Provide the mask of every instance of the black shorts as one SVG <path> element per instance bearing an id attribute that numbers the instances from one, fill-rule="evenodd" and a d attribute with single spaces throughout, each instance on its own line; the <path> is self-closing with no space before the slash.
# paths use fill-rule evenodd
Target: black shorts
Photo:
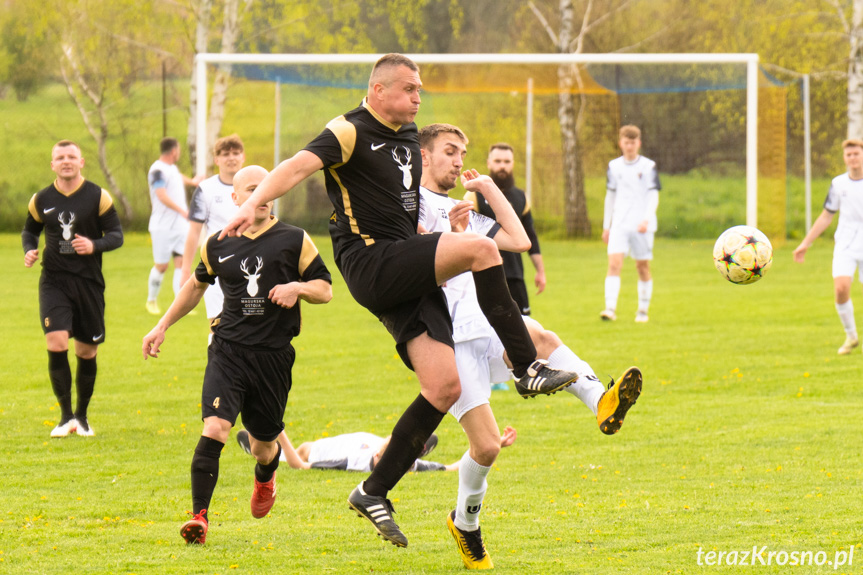
<path id="1" fill-rule="evenodd" d="M 295 357 L 295 351 L 291 345 L 282 350 L 261 350 L 232 343 L 215 335 L 208 349 L 208 363 L 205 371 L 201 403 L 202 419 L 213 415 L 234 425 L 238 415 L 242 413 L 242 422 L 252 437 L 261 441 L 274 441 L 284 428 L 283 418 L 292 381 L 291 372 Z"/>
<path id="2" fill-rule="evenodd" d="M 511 296 L 518 306 L 521 314 L 529 316 L 531 311 L 525 283 L 522 278 L 507 278 L 507 283 Z"/>
<path id="3" fill-rule="evenodd" d="M 105 328 L 104 313 L 105 309 L 104 288 L 96 282 L 68 274 L 42 271 L 39 284 L 39 296 L 41 323 L 44 333 L 59 331 L 67 331 L 74 338 L 83 343 L 92 344 L 102 344 L 105 340 Z"/>
<path id="4" fill-rule="evenodd" d="M 407 367 L 413 369 L 406 352 L 406 345 L 408 341 L 426 332 L 431 338 L 453 347 L 451 321 L 445 297 L 435 278 L 435 253 L 441 233 L 417 234 L 405 240 L 395 241 L 377 240 L 374 244 L 355 251 L 341 258 L 340 270 L 352 295 L 356 301 L 371 311 L 383 323 L 395 340 L 398 353 Z"/>

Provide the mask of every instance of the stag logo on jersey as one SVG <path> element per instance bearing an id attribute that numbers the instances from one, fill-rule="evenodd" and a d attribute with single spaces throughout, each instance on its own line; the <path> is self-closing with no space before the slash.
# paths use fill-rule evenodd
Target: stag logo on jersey
<path id="1" fill-rule="evenodd" d="M 72 212 L 69 213 L 69 217 L 68 222 L 64 221 L 65 217 L 65 212 L 61 212 L 58 217 L 58 221 L 63 231 L 62 236 L 64 240 L 69 241 L 72 239 L 73 233 L 72 231 L 73 223 L 75 220 L 75 214 Z"/>
<path id="2" fill-rule="evenodd" d="M 406 154 L 405 159 L 403 164 L 397 147 L 393 149 L 392 154 L 393 157 L 403 174 L 403 180 L 402 182 L 405 189 L 410 189 L 412 184 L 412 177 L 411 170 L 412 166 L 411 161 L 411 152 L 407 147 L 402 146 Z"/>
<path id="3" fill-rule="evenodd" d="M 250 272 L 247 266 L 248 258 L 243 259 L 241 263 L 241 270 L 248 281 L 247 288 L 247 292 L 250 297 L 255 297 L 258 292 L 258 281 L 263 264 L 262 258 L 259 256 L 256 257 L 257 263 L 254 272 Z"/>

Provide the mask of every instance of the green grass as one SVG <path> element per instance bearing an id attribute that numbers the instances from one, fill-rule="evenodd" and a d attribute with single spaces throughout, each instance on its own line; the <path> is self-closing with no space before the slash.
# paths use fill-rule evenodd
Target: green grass
<path id="1" fill-rule="evenodd" d="M 603 306 L 604 246 L 597 242 L 566 243 L 547 239 L 543 244 L 548 274 L 547 293 L 531 298 L 536 318 L 555 331 L 605 379 L 638 364 L 646 374 L 643 394 L 618 436 L 602 436 L 589 410 L 567 393 L 525 402 L 513 392 L 494 392 L 492 402 L 499 424 L 516 426 L 519 441 L 502 453 L 490 478 L 482 520 L 486 543 L 499 573 L 695 573 L 697 550 L 745 550 L 766 545 L 769 550 L 834 552 L 860 544 L 862 457 L 856 442 L 863 428 L 857 414 L 863 409 L 862 354 L 839 358 L 835 352 L 844 337 L 833 307 L 829 243 L 821 240 L 809 253 L 806 265 L 792 264 L 789 246 L 778 251 L 766 279 L 749 287 L 729 285 L 712 269 L 710 241 L 658 239 L 654 265 L 655 287 L 650 324 L 635 325 L 635 272 L 631 261 L 626 262 L 617 323 L 600 323 L 598 313 Z M 201 428 L 199 406 L 207 330 L 202 308 L 170 329 L 161 359 L 142 361 L 139 342 L 156 321 L 143 310 L 151 255 L 146 236 L 130 234 L 123 249 L 107 255 L 107 341 L 99 353 L 100 371 L 91 411 L 95 438 L 48 439 L 59 414 L 47 379 L 44 340 L 38 325 L 37 270 L 23 268 L 19 238 L 0 235 L 0 263 L 7 272 L 2 287 L 3 344 L 0 353 L 4 391 L 0 400 L 0 449 L 4 462 L 0 495 L 0 573 L 68 574 L 399 573 L 461 573 L 463 569 L 444 521 L 456 498 L 457 474 L 432 473 L 406 476 L 391 494 L 410 544 L 405 550 L 378 541 L 367 524 L 348 511 L 345 497 L 364 475 L 330 471 L 279 471 L 279 498 L 267 519 L 253 520 L 248 510 L 253 464 L 231 438 L 223 453 L 206 547 L 186 547 L 178 533 L 190 507 L 189 464 Z M 285 425 L 294 442 L 363 429 L 385 435 L 419 389 L 414 376 L 402 366 L 383 327 L 352 300 L 338 274 L 331 304 L 306 307 Z M 434 460 L 455 461 L 467 443 L 454 419 L 444 419 Z M 713 568 L 718 572 L 787 573 L 788 567 Z M 801 573 L 860 571 L 825 567 L 800 568 Z M 315 238 L 330 264 L 329 239 Z"/>

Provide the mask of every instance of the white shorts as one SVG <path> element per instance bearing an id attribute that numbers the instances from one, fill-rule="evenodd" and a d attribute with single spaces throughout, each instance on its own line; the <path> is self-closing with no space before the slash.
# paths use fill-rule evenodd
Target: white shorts
<path id="1" fill-rule="evenodd" d="M 636 229 L 624 229 L 612 227 L 610 230 L 607 255 L 622 253 L 630 256 L 637 261 L 652 260 L 652 252 L 655 232 L 638 233 Z"/>
<path id="2" fill-rule="evenodd" d="M 491 383 L 495 383 L 508 381 L 512 376 L 503 359 L 504 348 L 498 337 L 492 332 L 490 336 L 455 343 L 455 357 L 461 385 L 461 396 L 448 411 L 459 421 L 469 411 L 481 405 L 488 404 L 491 393 Z"/>
<path id="3" fill-rule="evenodd" d="M 224 296 L 219 283 L 219 279 L 216 277 L 216 283 L 207 288 L 204 294 L 204 298 L 207 318 L 212 319 L 219 315 L 222 312 L 224 300 Z"/>
<path id="4" fill-rule="evenodd" d="M 863 269 L 863 255 L 858 252 L 852 252 L 838 247 L 834 249 L 832 268 L 832 275 L 834 278 L 839 277 L 853 277 L 855 272 L 859 269 Z M 863 276 L 858 275 L 858 279 L 863 283 Z"/>
<path id="5" fill-rule="evenodd" d="M 152 231 L 151 235 L 154 263 L 159 264 L 165 264 L 169 263 L 174 255 L 181 256 L 183 255 L 188 228 L 185 226 L 180 230 Z"/>

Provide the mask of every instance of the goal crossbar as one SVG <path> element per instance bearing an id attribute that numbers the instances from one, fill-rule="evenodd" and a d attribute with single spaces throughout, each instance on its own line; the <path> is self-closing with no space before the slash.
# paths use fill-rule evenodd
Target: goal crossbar
<path id="1" fill-rule="evenodd" d="M 758 100 L 758 71 L 759 55 L 752 53 L 726 53 L 706 54 L 700 53 L 616 54 L 407 54 L 411 59 L 419 64 L 613 64 L 740 64 L 746 67 L 746 225 L 757 226 L 758 147 L 757 136 Z M 195 56 L 195 82 L 198 94 L 207 94 L 207 64 L 305 64 L 309 65 L 342 64 L 373 64 L 384 54 L 242 54 L 200 53 Z M 196 119 L 197 136 L 196 145 L 198 150 L 206 150 L 207 99 L 202 97 L 198 101 Z M 204 174 L 206 170 L 206 154 L 199 153 L 196 157 L 196 174 Z"/>

